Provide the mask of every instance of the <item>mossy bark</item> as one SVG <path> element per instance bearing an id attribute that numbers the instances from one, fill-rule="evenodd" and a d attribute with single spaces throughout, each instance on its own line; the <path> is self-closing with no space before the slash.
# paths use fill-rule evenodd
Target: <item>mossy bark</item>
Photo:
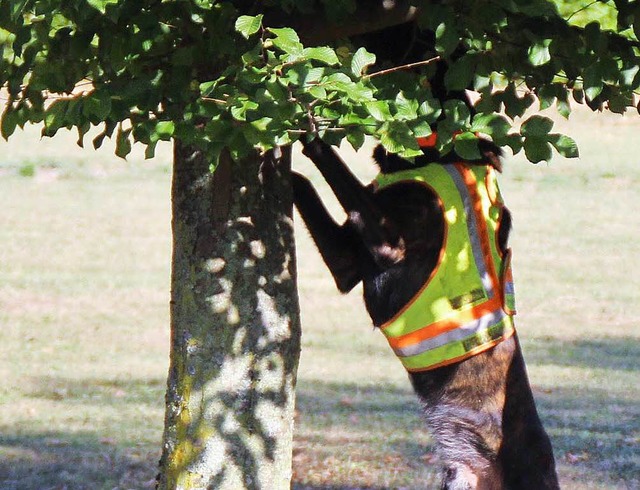
<path id="1" fill-rule="evenodd" d="M 300 346 L 300 333 L 292 221 L 292 197 L 289 184 L 290 154 L 287 148 L 234 163 L 225 155 L 213 174 L 209 169 L 209 163 L 198 150 L 176 143 L 172 193 L 173 217 L 173 240 L 171 314 L 171 348 L 163 448 L 158 485 L 159 489 L 253 489 L 274 490 L 290 488 L 294 393 Z"/>

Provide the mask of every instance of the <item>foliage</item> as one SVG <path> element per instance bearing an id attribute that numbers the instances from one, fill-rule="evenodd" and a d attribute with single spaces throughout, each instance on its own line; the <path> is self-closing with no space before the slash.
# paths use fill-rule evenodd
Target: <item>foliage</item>
<path id="1" fill-rule="evenodd" d="M 564 18 L 554 2 L 545 0 L 413 1 L 418 7 L 416 39 L 432 41 L 423 47 L 417 64 L 405 70 L 398 58 L 377 56 L 366 50 L 359 36 L 326 37 L 326 43 L 305 45 L 305 33 L 271 20 L 284 18 L 294 27 L 301 18 L 312 16 L 318 24 L 347 22 L 361 8 L 356 1 L 273 0 L 261 2 L 198 0 L 21 0 L 0 3 L 0 83 L 9 95 L 0 128 L 5 139 L 27 122 L 42 123 L 44 136 L 53 136 L 61 127 L 77 128 L 80 146 L 92 125 L 102 127 L 92 144 L 98 148 L 106 136 L 116 138 L 116 154 L 125 158 L 134 142 L 143 143 L 150 158 L 158 141 L 176 138 L 204 148 L 215 162 L 223 147 L 229 148 L 234 158 L 294 141 L 311 131 L 333 145 L 345 139 L 357 149 L 368 135 L 378 138 L 388 150 L 410 157 L 419 153 L 415 138 L 438 131 L 441 151 L 454 149 L 464 157 L 478 156 L 477 137 L 486 136 L 535 162 L 550 159 L 552 147 L 564 156 L 577 156 L 577 147 L 571 139 L 552 132 L 552 121 L 536 115 L 520 124 L 520 120 L 537 100 L 540 110 L 553 106 L 566 117 L 570 112 L 570 98 L 593 108 L 621 113 L 634 104 L 634 93 L 640 85 L 638 31 L 640 8 L 635 1 L 601 2 L 617 20 L 615 30 L 604 29 L 596 20 L 584 23 L 587 2 L 559 2 Z M 434 97 L 432 82 L 437 67 L 445 70 L 444 83 L 449 95 Z M 480 97 L 472 109 L 453 93 L 472 88 Z M 566 9 L 575 4 L 575 16 Z"/>

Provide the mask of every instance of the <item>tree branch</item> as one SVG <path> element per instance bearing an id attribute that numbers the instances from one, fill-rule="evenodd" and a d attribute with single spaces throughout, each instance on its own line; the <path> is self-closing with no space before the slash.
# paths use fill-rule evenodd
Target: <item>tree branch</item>
<path id="1" fill-rule="evenodd" d="M 318 45 L 342 38 L 350 37 L 376 31 L 415 20 L 419 11 L 418 7 L 411 5 L 411 0 L 357 0 L 355 12 L 348 17 L 343 23 L 332 23 L 324 18 L 324 13 L 304 14 L 286 14 L 282 11 L 273 11 L 265 12 L 265 24 L 272 26 L 286 26 L 294 28 L 298 33 L 302 41 L 307 45 Z"/>

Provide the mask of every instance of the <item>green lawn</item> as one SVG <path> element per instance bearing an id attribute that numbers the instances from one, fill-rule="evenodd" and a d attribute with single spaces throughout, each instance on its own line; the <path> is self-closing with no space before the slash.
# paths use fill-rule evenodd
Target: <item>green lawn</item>
<path id="1" fill-rule="evenodd" d="M 156 162 L 143 164 L 136 155 L 126 164 L 106 152 L 77 151 L 72 136 L 38 143 L 37 132 L 30 132 L 0 147 L 0 489 L 153 489 L 162 428 L 164 385 L 167 365 L 170 238 L 169 209 L 170 149 L 162 149 Z M 510 158 L 501 184 L 515 218 L 512 239 L 519 307 L 518 326 L 540 411 L 554 443 L 563 489 L 640 489 L 640 190 L 640 119 L 581 114 L 566 130 L 578 140 L 583 156 L 579 161 L 560 160 L 535 166 Z M 297 235 L 303 327 L 303 350 L 299 377 L 296 444 L 294 462 L 296 489 L 402 488 L 415 489 L 436 488 L 435 457 L 405 375 L 379 332 L 373 331 L 358 291 L 340 297 L 303 227 Z M 348 157 L 365 181 L 375 173 L 366 154 Z M 311 174 L 309 164 L 298 157 L 296 167 Z"/>

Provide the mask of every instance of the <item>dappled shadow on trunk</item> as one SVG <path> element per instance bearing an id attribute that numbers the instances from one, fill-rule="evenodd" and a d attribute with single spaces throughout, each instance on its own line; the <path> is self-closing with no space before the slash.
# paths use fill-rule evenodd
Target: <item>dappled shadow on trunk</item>
<path id="1" fill-rule="evenodd" d="M 171 316 L 171 363 L 169 373 L 163 455 L 161 461 L 160 488 L 243 488 L 253 490 L 270 490 L 286 486 L 289 478 L 295 379 L 299 354 L 300 331 L 296 288 L 292 217 L 292 199 L 289 180 L 290 157 L 287 150 L 257 155 L 235 162 L 224 156 L 212 176 L 207 157 L 196 149 L 176 143 L 173 185 L 173 248 Z"/>

